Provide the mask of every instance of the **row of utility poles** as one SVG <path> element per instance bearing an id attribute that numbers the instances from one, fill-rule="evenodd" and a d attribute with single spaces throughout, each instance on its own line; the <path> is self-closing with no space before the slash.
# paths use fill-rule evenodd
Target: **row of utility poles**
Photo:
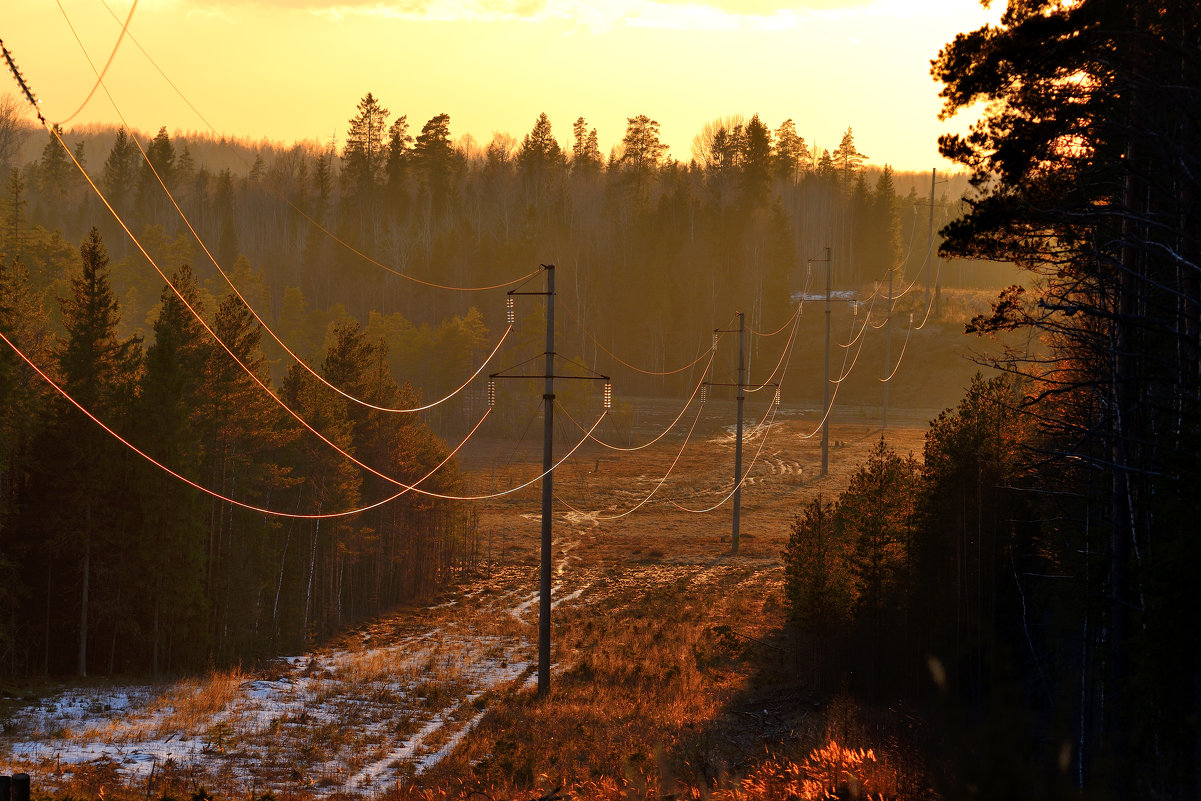
<path id="1" fill-rule="evenodd" d="M 601 380 L 605 381 L 604 406 L 606 412 L 611 407 L 612 390 L 609 377 L 602 375 L 556 375 L 555 370 L 554 309 L 555 287 L 554 264 L 540 265 L 546 276 L 546 288 L 542 291 L 521 291 L 517 289 L 508 292 L 508 323 L 514 323 L 513 297 L 523 295 L 544 296 L 546 300 L 546 345 L 544 368 L 542 375 L 527 375 L 501 371 L 490 375 L 489 398 L 491 404 L 495 398 L 494 380 L 507 378 L 544 379 L 543 408 L 543 457 L 540 560 L 538 668 L 537 693 L 545 697 L 550 687 L 551 593 L 552 566 L 553 442 L 554 379 Z M 715 329 L 715 336 L 720 333 L 738 333 L 738 356 L 736 410 L 734 478 L 731 552 L 736 555 L 739 549 L 742 473 L 743 415 L 746 388 L 745 347 L 746 322 L 744 312 L 738 311 L 738 329 Z M 827 476 L 829 465 L 829 424 L 831 415 L 830 346 L 833 295 L 831 251 L 826 246 L 823 258 L 808 259 L 809 264 L 823 263 L 826 269 L 824 370 L 821 433 L 821 476 Z M 924 267 L 925 302 L 930 303 L 930 264 L 932 260 L 934 204 L 936 170 L 932 170 L 927 258 Z M 885 362 L 886 374 L 891 368 L 891 330 L 894 270 L 889 269 L 888 308 Z M 886 379 L 883 391 L 883 428 L 888 429 L 888 383 Z M 718 382 L 704 382 L 704 386 L 729 386 Z M 774 402 L 779 402 L 779 391 Z"/>

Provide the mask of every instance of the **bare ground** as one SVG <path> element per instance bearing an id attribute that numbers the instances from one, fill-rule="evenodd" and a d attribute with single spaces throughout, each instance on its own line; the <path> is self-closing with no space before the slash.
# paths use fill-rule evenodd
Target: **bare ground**
<path id="1" fill-rule="evenodd" d="M 552 688 L 544 699 L 535 694 L 540 493 L 538 486 L 478 504 L 482 565 L 477 575 L 432 606 L 408 609 L 350 632 L 313 653 L 278 661 L 258 673 L 226 673 L 185 688 L 123 688 L 48 696 L 13 713 L 0 744 L 0 769 L 59 774 L 66 782 L 146 784 L 186 780 L 239 793 L 448 797 L 479 791 L 494 797 L 524 797 L 562 785 L 586 798 L 706 793 L 736 786 L 774 757 L 799 760 L 832 738 L 850 747 L 885 747 L 861 711 L 810 694 L 784 624 L 781 555 L 793 517 L 819 492 L 834 498 L 881 435 L 878 423 L 839 418 L 831 426 L 829 475 L 820 476 L 821 447 L 814 414 L 785 408 L 770 426 L 747 425 L 738 554 L 730 552 L 733 463 L 732 403 L 702 415 L 687 447 L 680 451 L 691 415 L 671 434 L 641 451 L 619 452 L 588 443 L 555 473 Z M 462 459 L 473 492 L 490 492 L 521 484 L 541 471 L 541 442 L 528 438 L 520 442 L 484 442 Z M 628 429 L 600 428 L 600 437 L 629 448 L 648 441 L 669 424 L 678 409 L 649 402 L 635 405 Z M 928 415 L 915 415 L 886 434 L 898 452 L 920 452 Z M 893 796 L 920 779 L 895 756 L 886 781 Z M 580 433 L 568 423 L 556 430 L 561 442 L 575 442 Z"/>

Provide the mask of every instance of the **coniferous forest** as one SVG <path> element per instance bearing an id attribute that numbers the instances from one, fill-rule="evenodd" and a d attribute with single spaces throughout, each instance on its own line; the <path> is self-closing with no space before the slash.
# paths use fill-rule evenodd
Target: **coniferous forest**
<path id="1" fill-rule="evenodd" d="M 466 485 L 447 444 L 471 427 L 472 410 L 392 417 L 351 402 L 315 377 L 380 407 L 412 407 L 452 391 L 487 355 L 508 323 L 494 291 L 550 262 L 562 269 L 561 299 L 572 357 L 594 365 L 600 352 L 638 353 L 652 370 L 688 363 L 736 308 L 760 331 L 777 327 L 823 280 L 863 297 L 881 283 L 922 281 L 938 303 L 931 248 L 961 264 L 959 285 L 1002 290 L 990 309 L 967 320 L 966 332 L 1005 343 L 977 357 L 994 367 L 930 423 L 922 454 L 896 453 L 883 437 L 843 492 L 799 507 L 782 560 L 795 659 L 808 686 L 927 717 L 926 749 L 944 762 L 947 797 L 1167 799 L 1201 797 L 1201 633 L 1196 624 L 1198 402 L 1201 398 L 1201 238 L 1197 108 L 1201 108 L 1201 18 L 1191 3 L 1011 2 L 1000 24 L 961 34 L 931 62 L 947 116 L 983 101 L 986 111 L 969 133 L 942 137 L 940 152 L 965 170 L 928 198 L 928 175 L 899 175 L 857 150 L 851 127 L 834 150 L 810 147 L 796 122 L 720 117 L 696 135 L 689 162 L 668 158 L 654 118 L 631 116 L 621 143 L 606 154 L 583 116 L 563 136 L 543 114 L 522 138 L 454 139 L 445 113 L 418 126 L 368 92 L 347 121 L 343 143 L 282 145 L 89 128 L 47 135 L 20 122 L 13 103 L 0 104 L 0 162 L 8 182 L 0 206 L 0 330 L 65 390 L 58 394 L 9 348 L 0 353 L 0 666 L 12 674 L 162 672 L 236 662 L 295 648 L 410 599 L 428 596 L 471 569 L 480 548 L 468 505 L 412 492 L 364 513 L 327 517 L 397 492 L 373 467 L 447 495 Z M 195 482 L 246 504 L 217 500 L 154 467 L 113 435 Z M 633 377 L 626 394 L 679 393 L 672 380 Z M 141 251 L 75 168 L 81 163 L 146 251 Z M 359 462 L 334 458 L 306 426 Z M 256 507 L 295 509 L 295 518 L 267 518 Z M 304 363 L 269 338 L 257 312 Z"/>
<path id="2" fill-rule="evenodd" d="M 928 254 L 927 228 L 954 211 L 944 183 L 935 207 L 916 174 L 903 195 L 891 168 L 869 166 L 849 127 L 835 151 L 812 152 L 790 119 L 771 129 L 756 116 L 717 119 L 696 136 L 690 163 L 667 159 L 653 118 L 631 117 L 621 145 L 605 155 L 583 117 L 574 122 L 568 147 L 561 145 L 544 114 L 521 140 L 501 133 L 485 146 L 452 136 L 446 114 L 415 127 L 367 93 L 349 118 L 343 144 L 282 146 L 106 129 L 43 133 L 22 122 L 12 97 L 4 104 L 3 332 L 97 422 L 35 375 L 11 349 L 3 355 L 2 589 L 8 611 L 0 626 L 0 663 L 15 672 L 169 671 L 278 653 L 441 587 L 473 562 L 478 546 L 467 506 L 412 493 L 360 515 L 322 516 L 388 498 L 397 488 L 370 468 L 411 481 L 424 477 L 448 455 L 444 438 L 465 435 L 483 404 L 416 415 L 388 415 L 357 405 L 314 379 L 311 370 L 347 394 L 386 408 L 407 408 L 452 391 L 485 359 L 505 325 L 502 295 L 440 288 L 503 285 L 549 261 L 561 265 L 567 329 L 597 331 L 571 345 L 578 358 L 594 360 L 605 351 L 637 352 L 652 370 L 692 359 L 716 326 L 742 307 L 751 326 L 776 327 L 821 279 L 806 261 L 832 248 L 831 279 L 839 289 L 914 279 Z M 194 483 L 245 502 L 242 508 L 205 494 L 158 469 L 113 438 L 116 434 Z M 460 483 L 453 458 L 421 486 L 444 495 Z M 663 379 L 634 377 L 625 394 L 675 392 Z M 339 461 L 305 424 L 360 462 Z M 266 517 L 262 508 L 295 510 L 295 518 Z M 993 265 L 982 282 L 996 285 L 1005 268 Z"/>
<path id="3" fill-rule="evenodd" d="M 1196 522 L 1201 344 L 1201 233 L 1197 113 L 1201 103 L 1201 17 L 1189 3 L 1086 3 L 1010 3 L 1001 25 L 961 34 L 932 61 L 947 114 L 985 100 L 990 109 L 969 134 L 942 137 L 941 153 L 972 171 L 963 214 L 944 228 L 944 255 L 1013 261 L 1028 273 L 966 327 L 984 337 L 1015 331 L 1037 345 L 1013 348 L 993 361 L 1001 374 L 975 380 L 963 400 L 932 421 L 920 462 L 881 443 L 840 496 L 815 500 L 797 515 L 786 554 L 791 615 L 812 658 L 813 681 L 831 688 L 850 677 L 867 696 L 925 698 L 941 710 L 938 749 L 955 768 L 947 784 L 964 798 L 1196 798 L 1201 791 L 1201 648 L 1195 575 L 1201 556 Z"/>

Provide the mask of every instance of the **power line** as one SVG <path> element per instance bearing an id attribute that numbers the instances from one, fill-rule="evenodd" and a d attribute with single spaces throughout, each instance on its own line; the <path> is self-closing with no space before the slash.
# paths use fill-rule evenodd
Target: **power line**
<path id="1" fill-rule="evenodd" d="M 10 340 L 1 330 L 0 338 L 40 377 L 64 398 L 116 440 L 151 464 L 180 481 L 214 498 L 247 510 L 277 517 L 316 520 L 345 517 L 372 510 L 391 502 L 415 489 L 419 485 L 430 478 L 450 461 L 473 436 L 490 414 L 489 408 L 463 440 L 434 467 L 410 487 L 406 487 L 389 497 L 368 505 L 349 510 L 329 513 L 306 514 L 283 512 L 243 502 L 210 489 L 179 473 L 146 453 L 98 418 L 57 383 Z"/>
<path id="2" fill-rule="evenodd" d="M 703 406 L 698 406 L 697 413 L 690 427 L 680 448 L 668 469 L 649 494 L 632 507 L 624 512 L 610 516 L 606 515 L 601 515 L 597 512 L 587 513 L 559 499 L 561 503 L 577 513 L 586 515 L 593 519 L 600 521 L 610 521 L 623 518 L 633 513 L 650 501 L 664 484 L 674 471 L 695 430 L 696 425 L 703 410 Z"/>
<path id="3" fill-rule="evenodd" d="M 496 290 L 511 286 L 527 279 L 539 272 L 530 273 L 505 282 L 486 286 L 461 287 L 436 283 L 414 277 L 381 262 L 366 254 L 343 240 L 293 203 L 269 179 L 265 181 L 275 194 L 297 213 L 317 229 L 347 250 L 371 264 L 412 282 L 431 288 L 453 291 L 474 292 Z M 156 61 L 141 45 L 132 33 L 127 36 L 166 82 L 205 125 L 214 136 L 221 136 L 216 128 L 195 106 L 158 65 Z M 120 19 L 110 8 L 105 0 L 101 0 L 102 4 L 112 17 L 119 23 Z M 247 160 L 231 145 L 230 151 L 245 165 Z"/>
<path id="4" fill-rule="evenodd" d="M 510 324 L 487 358 L 466 381 L 448 395 L 436 401 L 416 407 L 393 408 L 374 404 L 353 396 L 330 382 L 290 348 L 253 307 L 216 259 L 176 200 L 136 135 L 131 134 L 131 138 L 165 195 L 205 254 L 238 298 L 247 308 L 262 328 L 296 363 L 319 382 L 350 401 L 366 408 L 385 413 L 410 413 L 428 410 L 448 401 L 464 390 L 484 369 L 499 350 L 512 328 Z M 114 98 L 103 81 L 103 75 L 97 72 L 97 85 L 102 88 L 126 129 L 130 127 Z M 68 17 L 67 22 L 94 73 L 95 68 Z"/>
<path id="5" fill-rule="evenodd" d="M 40 110 L 38 101 L 26 82 L 10 52 L 4 44 L 2 39 L 0 39 L 0 51 L 11 73 L 22 93 L 34 111 L 38 119 L 43 125 L 47 124 L 45 119 Z"/>
<path id="6" fill-rule="evenodd" d="M 499 493 L 471 496 L 457 496 L 424 490 L 414 485 L 407 484 L 366 464 L 334 443 L 305 420 L 281 399 L 222 341 L 179 291 L 129 229 L 122 219 L 71 153 L 56 131 L 47 124 L 48 128 L 71 158 L 98 196 L 138 248 L 189 310 L 230 356 L 264 392 L 294 419 L 333 450 L 360 468 L 394 485 L 424 496 L 449 500 L 480 500 L 503 496 L 528 486 L 540 479 L 541 475 L 514 489 Z M 606 416 L 603 412 L 591 430 L 595 429 Z M 579 447 L 588 437 L 584 437 L 575 447 Z"/>
<path id="7" fill-rule="evenodd" d="M 726 503 L 745 483 L 757 462 L 767 441 L 767 434 L 770 430 L 778 406 L 773 402 L 769 407 L 768 413 L 764 417 L 760 427 L 766 422 L 767 426 L 764 430 L 764 435 L 753 459 L 740 480 L 735 483 L 733 489 L 715 505 L 701 509 L 694 509 L 683 506 L 673 500 L 668 502 L 682 511 L 697 514 L 702 514 L 714 511 Z"/>
<path id="8" fill-rule="evenodd" d="M 564 310 L 576 321 L 581 331 L 601 350 L 621 365 L 642 374 L 654 376 L 668 376 L 683 372 L 693 367 L 705 358 L 706 353 L 711 352 L 712 348 L 706 348 L 692 361 L 678 368 L 665 371 L 655 371 L 643 369 L 624 360 L 603 345 L 600 341 L 579 319 L 569 307 Z"/>
<path id="9" fill-rule="evenodd" d="M 355 465 L 388 482 L 425 496 L 454 500 L 474 500 L 482 498 L 459 497 L 426 491 L 389 476 L 366 464 L 330 440 L 304 419 L 273 392 L 254 371 L 239 358 L 225 342 L 220 339 L 209 325 L 182 294 L 133 233 L 120 215 L 104 195 L 63 140 L 56 127 L 50 125 L 39 115 L 43 125 L 58 142 L 89 185 L 138 249 L 164 280 L 169 288 L 178 296 L 183 304 L 213 338 L 252 380 L 264 392 L 294 419 L 329 447 Z M 15 75 L 19 75 L 6 47 L 3 52 Z M 23 80 L 18 79 L 30 102 L 36 102 Z"/>
<path id="10" fill-rule="evenodd" d="M 639 446 L 627 447 L 616 446 L 606 442 L 595 436 L 591 437 L 594 442 L 609 450 L 620 452 L 633 452 L 642 450 L 656 443 L 674 429 L 700 391 L 705 382 L 703 374 L 701 381 L 694 387 L 685 404 L 672 422 L 661 432 L 649 441 Z M 571 415 L 564 412 L 573 423 L 583 431 L 583 426 L 578 423 Z M 715 352 L 711 351 L 710 361 L 711 365 Z"/>
<path id="11" fill-rule="evenodd" d="M 747 391 L 752 393 L 760 391 L 769 386 L 774 386 L 778 387 L 779 382 L 772 382 L 776 377 L 781 374 L 781 368 L 791 353 L 796 334 L 799 329 L 801 307 L 799 304 L 797 310 L 792 319 L 793 327 L 782 351 L 780 358 L 772 372 L 768 377 L 767 381 L 754 388 L 747 388 Z"/>
<path id="12" fill-rule="evenodd" d="M 111 65 L 127 32 L 139 0 L 133 0 L 128 16 L 122 25 L 120 33 L 106 62 L 103 69 L 98 73 L 96 81 L 87 95 L 76 110 L 56 124 L 63 125 L 69 122 L 83 110 L 101 85 L 104 77 Z M 73 34 L 75 34 L 75 30 L 66 11 L 62 5 L 61 0 L 55 0 Z M 92 64 L 90 57 L 88 57 L 89 64 Z M 82 42 L 80 42 L 81 50 L 83 47 Z M 77 34 L 75 39 L 79 41 Z"/>
<path id="13" fill-rule="evenodd" d="M 589 437 L 584 437 L 570 450 L 567 456 L 535 478 L 515 488 L 503 492 L 472 496 L 456 496 L 428 491 L 395 479 L 364 463 L 331 441 L 286 404 L 216 335 L 209 325 L 177 288 L 132 232 L 64 142 L 55 127 L 50 125 L 39 115 L 44 127 L 55 138 L 90 186 L 132 241 L 181 301 L 214 339 L 263 391 L 300 424 L 332 449 L 357 466 L 390 483 L 424 496 L 449 500 L 481 500 L 503 496 L 522 489 L 552 473 L 554 468 L 571 456 Z M 37 103 L 18 71 L 7 50 L 0 40 L 0 46 L 6 59 L 31 103 Z M 604 410 L 588 433 L 594 432 L 606 416 Z"/>
<path id="14" fill-rule="evenodd" d="M 801 313 L 803 302 L 799 304 L 793 314 L 785 322 L 781 327 L 772 332 L 768 333 L 760 332 L 752 328 L 747 329 L 749 334 L 762 338 L 770 338 L 775 336 L 782 332 L 793 322 L 794 318 Z"/>
<path id="15" fill-rule="evenodd" d="M 905 354 L 910 336 L 914 329 L 913 322 L 913 315 L 910 313 L 909 325 L 906 332 L 906 337 L 903 344 L 902 350 L 895 365 L 889 375 L 885 378 L 877 379 L 886 383 L 891 381 L 898 371 Z"/>

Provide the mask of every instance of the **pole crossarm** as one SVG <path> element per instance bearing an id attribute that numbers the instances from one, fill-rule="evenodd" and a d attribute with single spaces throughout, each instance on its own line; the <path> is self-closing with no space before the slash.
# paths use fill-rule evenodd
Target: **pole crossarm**
<path id="1" fill-rule="evenodd" d="M 727 382 L 704 382 L 704 385 L 709 386 L 722 386 L 745 387 L 750 385 L 749 383 Z M 758 386 L 762 387 L 766 387 L 770 386 L 779 388 L 780 384 L 776 382 L 770 382 Z"/>
<path id="2" fill-rule="evenodd" d="M 610 377 L 605 375 L 585 376 L 557 374 L 557 373 L 549 375 L 545 374 L 508 374 L 496 373 L 489 376 L 490 379 L 543 379 L 549 378 L 562 379 L 610 381 Z"/>

